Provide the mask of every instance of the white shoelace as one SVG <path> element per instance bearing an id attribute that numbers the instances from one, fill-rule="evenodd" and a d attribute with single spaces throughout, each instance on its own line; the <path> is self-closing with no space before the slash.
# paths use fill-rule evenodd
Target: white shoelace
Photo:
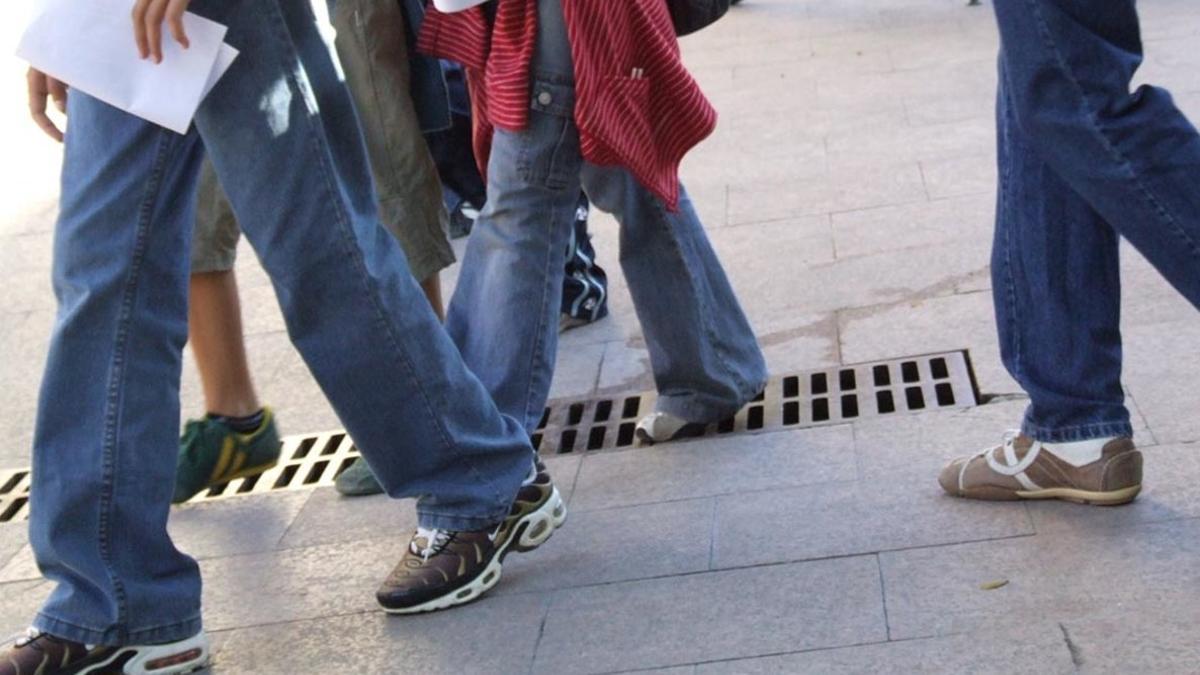
<path id="1" fill-rule="evenodd" d="M 449 531 L 438 529 L 427 529 L 419 526 L 411 544 L 413 553 L 422 556 L 423 560 L 427 561 L 434 555 L 441 551 L 449 541 L 451 534 Z M 417 541 L 423 537 L 425 540 L 425 547 L 419 547 Z"/>
<path id="2" fill-rule="evenodd" d="M 1018 459 L 1015 447 L 1015 441 L 1021 435 L 1019 430 L 1011 430 L 1004 433 L 1002 448 L 1002 453 L 995 453 L 995 446 L 984 449 L 963 463 L 959 476 L 959 489 L 965 489 L 964 480 L 967 468 L 976 458 L 984 458 L 990 468 L 998 474 L 1014 477 L 1027 490 L 1037 490 L 1041 488 L 1024 473 L 1037 459 L 1043 447 L 1041 442 L 1035 440 L 1023 459 Z M 1002 454 L 1005 463 L 1001 463 L 997 458 L 996 454 Z"/>
<path id="3" fill-rule="evenodd" d="M 19 648 L 31 642 L 40 636 L 41 632 L 31 626 L 24 631 L 12 635 L 0 642 L 0 647 L 11 644 Z"/>

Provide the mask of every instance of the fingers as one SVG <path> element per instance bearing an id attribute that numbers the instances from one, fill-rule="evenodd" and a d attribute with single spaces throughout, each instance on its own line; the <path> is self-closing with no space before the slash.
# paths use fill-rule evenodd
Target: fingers
<path id="1" fill-rule="evenodd" d="M 162 24 L 166 11 L 166 0 L 137 0 L 132 11 L 132 19 L 135 37 L 139 55 L 143 59 L 151 58 L 155 63 L 161 63 L 162 58 L 161 49 L 161 40 Z"/>
<path id="2" fill-rule="evenodd" d="M 189 0 L 171 0 L 167 10 L 167 23 L 171 34 L 177 43 L 185 49 L 190 48 L 190 43 L 186 34 L 183 22 L 183 18 L 189 4 Z"/>
<path id="3" fill-rule="evenodd" d="M 46 79 L 47 90 L 56 107 L 60 113 L 66 114 L 66 108 L 68 92 L 67 87 L 64 83 L 54 78 L 47 76 Z"/>
<path id="4" fill-rule="evenodd" d="M 166 12 L 166 0 L 151 0 L 145 15 L 145 21 L 146 39 L 150 54 L 150 58 L 157 64 L 162 62 L 162 25 Z"/>
<path id="5" fill-rule="evenodd" d="M 140 58 L 145 59 L 150 55 L 150 49 L 147 36 L 146 21 L 148 10 L 152 0 L 137 0 L 133 7 L 131 15 L 132 22 L 135 35 L 135 40 Z"/>
<path id="6" fill-rule="evenodd" d="M 46 114 L 46 99 L 49 94 L 48 79 L 43 73 L 30 67 L 27 76 L 29 109 L 32 118 L 42 131 L 57 141 L 62 142 L 64 137 L 61 131 Z"/>

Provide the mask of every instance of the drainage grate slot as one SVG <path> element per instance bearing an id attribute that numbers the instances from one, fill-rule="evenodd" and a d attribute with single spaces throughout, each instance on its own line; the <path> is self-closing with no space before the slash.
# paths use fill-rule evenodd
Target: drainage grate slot
<path id="1" fill-rule="evenodd" d="M 783 398 L 795 398 L 799 396 L 799 386 L 800 378 L 796 376 L 791 376 L 783 378 Z"/>
<path id="2" fill-rule="evenodd" d="M 626 399 L 623 406 L 622 419 L 631 419 L 635 418 L 639 415 L 641 403 L 641 398 L 638 396 L 634 396 Z"/>
<path id="3" fill-rule="evenodd" d="M 851 419 L 859 417 L 859 411 L 858 396 L 851 394 L 847 395 L 843 395 L 841 399 L 841 414 L 844 419 Z"/>
<path id="4" fill-rule="evenodd" d="M 890 370 L 887 365 L 877 365 L 872 369 L 874 382 L 877 387 L 887 387 L 891 385 L 891 379 Z"/>
<path id="5" fill-rule="evenodd" d="M 283 489 L 289 486 L 299 469 L 299 465 L 292 464 L 284 467 L 274 485 L 275 489 Z"/>
<path id="6" fill-rule="evenodd" d="M 826 373 L 820 372 L 822 373 L 814 373 L 810 379 L 810 390 L 813 395 L 828 394 L 828 377 Z"/>
<path id="7" fill-rule="evenodd" d="M 18 497 L 10 502 L 7 506 L 0 510 L 0 522 L 7 522 L 17 520 L 18 514 L 23 511 L 28 501 L 28 497 Z"/>
<path id="8" fill-rule="evenodd" d="M 558 453 L 569 453 L 573 451 L 577 433 L 576 429 L 568 429 L 562 432 Z"/>
<path id="9" fill-rule="evenodd" d="M 732 434 L 845 423 L 874 416 L 974 406 L 979 400 L 967 352 L 960 351 L 789 374 L 771 381 L 761 395 L 736 415 L 711 426 L 693 425 L 688 435 Z M 554 401 L 545 409 L 539 429 L 530 440 L 545 455 L 630 447 L 636 443 L 635 423 L 640 416 L 655 409 L 656 399 L 654 392 L 603 399 Z M 358 451 L 344 430 L 284 438 L 280 465 L 257 477 L 233 481 L 202 494 L 196 501 L 329 485 L 358 458 Z M 28 518 L 29 471 L 0 472 L 0 522 Z"/>
<path id="10" fill-rule="evenodd" d="M 895 401 L 892 392 L 888 390 L 882 390 L 876 392 L 877 409 L 880 414 L 889 414 L 896 412 Z"/>
<path id="11" fill-rule="evenodd" d="M 839 375 L 839 386 L 841 391 L 845 392 L 855 390 L 857 385 L 857 378 L 854 370 L 842 370 Z"/>
<path id="12" fill-rule="evenodd" d="M 783 424 L 786 426 L 792 426 L 800 423 L 800 406 L 799 402 L 793 401 L 789 401 L 784 404 L 783 409 Z"/>
<path id="13" fill-rule="evenodd" d="M 819 399 L 814 399 L 812 403 L 812 420 L 815 422 L 824 422 L 830 420 L 829 404 L 828 399 L 821 398 Z"/>
<path id="14" fill-rule="evenodd" d="M 587 450 L 598 450 L 603 448 L 605 436 L 607 431 L 606 427 L 601 426 L 597 426 L 592 428 L 589 434 L 587 446 Z"/>
<path id="15" fill-rule="evenodd" d="M 609 400 L 602 400 L 597 403 L 593 419 L 596 422 L 607 422 L 611 416 L 613 408 L 613 402 Z"/>
<path id="16" fill-rule="evenodd" d="M 925 408 L 925 403 L 923 391 L 920 387 L 908 387 L 905 391 L 908 408 L 911 410 L 920 410 Z"/>
<path id="17" fill-rule="evenodd" d="M 747 430 L 759 430 L 763 428 L 764 424 L 764 410 L 762 406 L 754 406 L 748 409 L 746 426 Z"/>

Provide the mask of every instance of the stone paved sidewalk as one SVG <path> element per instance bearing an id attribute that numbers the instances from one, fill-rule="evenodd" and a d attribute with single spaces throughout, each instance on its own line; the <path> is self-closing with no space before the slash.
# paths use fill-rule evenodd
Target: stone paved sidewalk
<path id="1" fill-rule="evenodd" d="M 746 0 L 725 22 L 684 42 L 686 57 L 722 114 L 719 132 L 686 161 L 684 176 L 777 374 L 944 350 L 969 349 L 988 404 L 970 409 L 891 417 L 817 429 L 728 436 L 652 448 L 554 457 L 548 461 L 571 505 L 569 524 L 537 554 L 512 557 L 497 592 L 475 605 L 428 617 L 390 620 L 373 609 L 372 591 L 400 554 L 413 519 L 408 506 L 383 499 L 343 500 L 326 488 L 238 498 L 177 508 L 171 525 L 181 547 L 202 560 L 207 625 L 217 643 L 216 673 L 344 672 L 591 673 L 660 669 L 665 673 L 886 672 L 1188 673 L 1200 671 L 1200 487 L 1200 426 L 1195 389 L 1200 319 L 1132 250 L 1125 255 L 1127 390 L 1147 458 L 1146 491 L 1134 506 L 1105 510 L 1061 504 L 979 504 L 944 498 L 934 479 L 945 458 L 987 446 L 1018 421 L 1023 398 L 1000 366 L 992 316 L 988 259 L 994 181 L 992 107 L 996 35 L 989 9 L 949 0 Z M 0 469 L 26 466 L 39 372 L 53 311 L 47 276 L 54 201 L 55 149 L 24 123 L 24 101 L 14 94 L 0 102 L 0 141 L 10 150 L 0 161 L 0 385 Z M 613 274 L 612 318 L 563 339 L 555 397 L 583 397 L 645 390 L 650 386 L 646 352 L 616 260 L 615 226 L 600 216 L 595 225 L 596 249 Z M 260 387 L 290 434 L 337 428 L 337 421 L 289 345 L 268 283 L 247 250 L 241 264 L 251 356 Z M 1181 107 L 1200 120 L 1200 8 L 1191 0 L 1142 0 L 1148 59 L 1142 77 L 1172 88 Z M 0 627 L 23 627 L 48 589 L 33 566 L 21 523 L 0 524 Z M 189 364 L 184 388 L 185 412 L 200 412 L 199 388 Z M 15 93 L 21 69 L 8 61 L 2 66 Z"/>

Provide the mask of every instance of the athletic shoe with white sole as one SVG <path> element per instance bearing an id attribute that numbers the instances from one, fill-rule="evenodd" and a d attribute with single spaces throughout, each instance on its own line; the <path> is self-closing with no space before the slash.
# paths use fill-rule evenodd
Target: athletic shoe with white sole
<path id="1" fill-rule="evenodd" d="M 683 438 L 697 437 L 703 435 L 707 428 L 707 424 L 689 422 L 665 412 L 655 412 L 641 419 L 637 424 L 635 433 L 638 441 L 645 445 L 667 442 Z"/>
<path id="2" fill-rule="evenodd" d="M 90 646 L 61 639 L 30 628 L 7 653 L 0 654 L 0 675 L 178 675 L 195 672 L 208 666 L 211 646 L 203 632 L 185 640 L 161 645 L 109 646 Z"/>
<path id="3" fill-rule="evenodd" d="M 543 465 L 540 461 L 522 486 L 508 516 L 495 527 L 479 531 L 452 531 L 418 528 L 404 556 L 377 592 L 377 601 L 386 612 L 394 614 L 412 614 L 445 609 L 476 600 L 497 584 L 501 577 L 503 560 L 511 551 L 528 552 L 545 543 L 566 520 L 566 507 Z"/>
<path id="4" fill-rule="evenodd" d="M 1055 454 L 1053 444 L 1044 444 L 1013 432 L 1006 436 L 1003 443 L 971 456 L 954 460 L 940 474 L 939 483 L 948 494 L 959 497 L 984 500 L 1006 501 L 1026 499 L 1057 499 L 1092 505 L 1120 505 L 1133 501 L 1141 490 L 1143 458 L 1131 439 L 1119 437 L 1105 442 L 1095 455 L 1097 459 L 1078 466 Z"/>

